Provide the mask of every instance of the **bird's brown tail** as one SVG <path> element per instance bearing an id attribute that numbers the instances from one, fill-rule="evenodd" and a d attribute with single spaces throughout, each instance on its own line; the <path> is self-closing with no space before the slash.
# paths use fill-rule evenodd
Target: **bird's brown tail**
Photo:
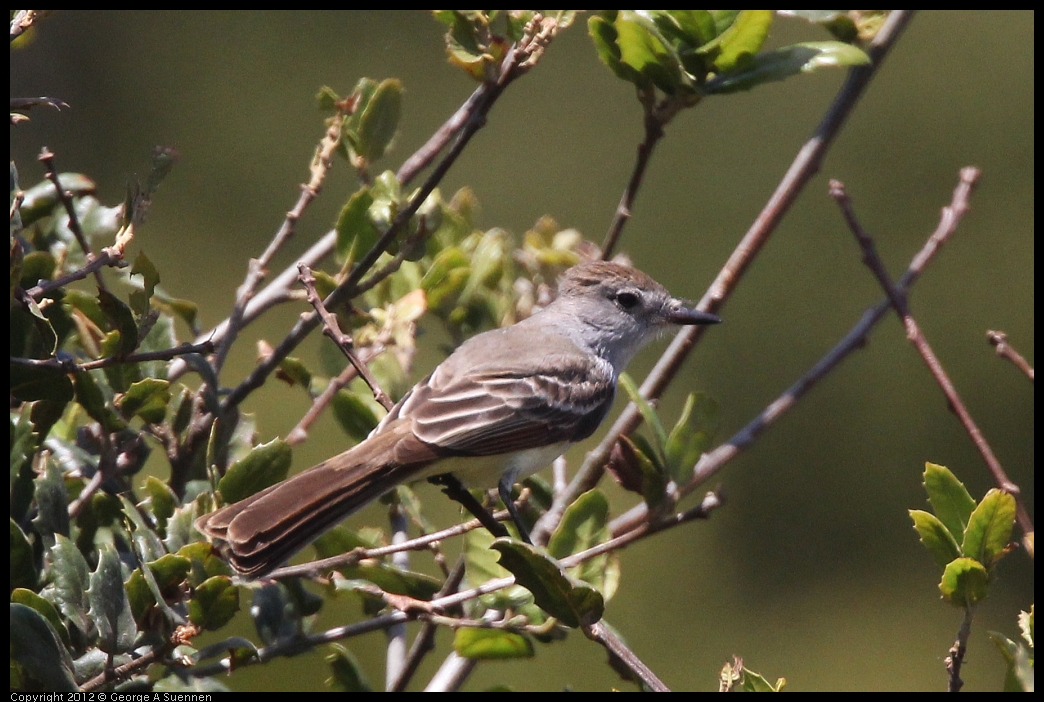
<path id="1" fill-rule="evenodd" d="M 397 485 L 417 478 L 429 462 L 396 461 L 396 432 L 388 432 L 388 436 L 378 435 L 345 452 L 243 500 L 199 518 L 194 526 L 210 538 L 225 542 L 230 563 L 238 572 L 255 578 L 276 567 L 335 524 Z"/>

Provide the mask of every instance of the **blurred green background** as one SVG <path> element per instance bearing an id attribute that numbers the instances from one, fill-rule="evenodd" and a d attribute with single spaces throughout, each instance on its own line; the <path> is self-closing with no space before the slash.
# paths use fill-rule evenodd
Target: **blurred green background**
<path id="1" fill-rule="evenodd" d="M 911 295 L 912 310 L 996 453 L 1033 508 L 1034 388 L 985 343 L 986 329 L 1000 330 L 1033 363 L 1034 15 L 1030 12 L 922 12 L 902 36 L 813 180 L 721 312 L 727 323 L 710 330 L 661 407 L 671 421 L 688 391 L 700 388 L 721 403 L 720 440 L 727 439 L 802 374 L 881 296 L 827 192 L 828 178 L 842 179 L 895 277 L 932 232 L 965 164 L 984 171 L 968 217 Z M 876 329 L 867 348 L 855 354 L 719 477 L 730 501 L 708 522 L 688 525 L 639 543 L 621 554 L 623 579 L 606 617 L 670 688 L 714 690 L 720 665 L 735 653 L 768 678 L 787 677 L 789 689 L 945 689 L 944 659 L 962 615 L 939 599 L 937 568 L 912 531 L 907 509 L 926 507 L 921 477 L 925 460 L 949 466 L 978 498 L 992 485 L 984 466 L 892 315 Z M 197 300 L 208 328 L 226 316 L 249 257 L 258 255 L 295 201 L 323 125 L 313 97 L 322 84 L 346 94 L 360 77 L 400 77 L 406 89 L 401 134 L 380 167 L 396 169 L 468 96 L 476 84 L 445 61 L 442 26 L 424 12 L 59 12 L 39 24 L 27 45 L 11 52 L 11 96 L 59 96 L 70 110 L 33 110 L 30 122 L 11 129 L 11 151 L 24 187 L 43 177 L 35 155 L 46 144 L 63 171 L 82 171 L 96 179 L 103 202 L 120 202 L 128 179 L 146 171 L 149 151 L 157 143 L 178 148 L 183 159 L 158 194 L 147 225 L 134 245 L 157 263 L 168 293 Z M 510 87 L 441 187 L 445 194 L 469 184 L 483 205 L 480 225 L 522 233 L 545 213 L 600 243 L 628 177 L 641 133 L 641 114 L 631 86 L 616 79 L 597 59 L 582 18 L 554 42 L 536 69 Z M 699 298 L 817 124 L 844 77 L 843 71 L 823 71 L 736 95 L 713 98 L 677 117 L 654 155 L 620 248 L 678 295 Z M 502 681 L 520 690 L 632 688 L 610 672 L 601 649 L 574 632 L 566 642 L 538 648 L 536 661 L 480 664 L 465 689 L 478 690 Z M 1004 669 L 986 631 L 1017 635 L 1015 615 L 1033 602 L 1032 562 L 1019 551 L 1000 564 L 997 582 L 975 618 L 964 676 L 968 690 L 999 690 Z M 320 652 L 235 673 L 227 682 L 235 689 L 321 689 L 327 671 Z M 321 196 L 297 226 L 297 237 L 271 268 L 277 272 L 329 228 L 356 181 L 347 165 L 339 161 Z M 248 402 L 265 441 L 288 432 L 306 408 L 304 395 L 272 382 Z M 301 309 L 285 306 L 248 329 L 224 374 L 233 383 L 253 364 L 253 338 L 280 339 Z M 295 452 L 295 468 L 303 468 L 345 448 L 345 439 L 327 418 Z M 383 674 L 383 635 L 346 641 L 379 687 Z M 769 46 L 825 37 L 825 32 L 795 20 L 778 20 Z M 419 492 L 440 524 L 454 520 L 454 507 L 425 486 Z M 333 626 L 359 616 L 356 608 L 325 609 L 317 626 Z M 642 354 L 630 369 L 640 379 L 663 345 Z M 434 351 L 417 359 L 418 377 L 440 360 Z M 619 512 L 633 499 L 607 487 Z M 352 520 L 381 520 L 380 508 L 370 508 Z M 574 469 L 583 452 L 568 454 Z"/>

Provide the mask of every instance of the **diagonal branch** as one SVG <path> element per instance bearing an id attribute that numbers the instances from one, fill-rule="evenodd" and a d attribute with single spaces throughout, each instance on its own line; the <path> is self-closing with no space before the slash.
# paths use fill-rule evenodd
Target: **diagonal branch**
<path id="1" fill-rule="evenodd" d="M 890 300 L 886 299 L 866 311 L 845 337 L 810 369 L 756 417 L 721 445 L 701 457 L 694 468 L 693 476 L 686 484 L 679 487 L 679 495 L 687 495 L 704 484 L 742 451 L 746 449 L 765 431 L 796 405 L 799 400 L 851 353 L 866 346 L 869 331 L 884 317 L 891 305 Z M 920 251 L 914 256 L 899 282 L 899 287 L 905 293 L 918 279 L 927 265 L 954 232 L 962 214 L 967 208 L 967 198 L 977 172 L 965 169 L 962 173 L 962 181 L 955 190 L 951 204 L 943 209 L 939 224 Z M 611 534 L 624 534 L 641 527 L 648 521 L 648 507 L 640 503 L 610 523 Z"/>
<path id="2" fill-rule="evenodd" d="M 962 400 L 955 386 L 912 315 L 908 305 L 905 289 L 893 283 L 876 249 L 873 239 L 859 223 L 842 183 L 831 180 L 831 195 L 836 199 L 851 230 L 862 250 L 864 263 L 869 267 L 888 296 L 892 307 L 903 323 L 908 338 L 917 350 L 946 397 L 950 409 L 956 415 L 987 465 L 997 486 L 1014 497 L 1017 505 L 1017 521 L 1024 534 L 1023 543 L 1028 553 L 1033 557 L 1033 524 L 1025 505 L 1019 486 L 1012 482 Z M 969 167 L 962 170 L 960 190 L 964 191 L 965 197 L 959 199 L 955 192 L 954 204 L 944 210 L 944 219 L 958 220 L 967 209 L 967 195 L 979 173 L 977 169 Z M 946 210 L 951 211 L 948 218 Z"/>
<path id="3" fill-rule="evenodd" d="M 799 152 L 774 193 L 734 251 L 697 307 L 702 311 L 717 312 L 735 288 L 743 274 L 810 179 L 817 173 L 829 147 L 892 47 L 912 17 L 911 11 L 893 11 L 868 49 L 872 64 L 851 69 L 847 79 L 814 134 Z M 599 481 L 611 451 L 619 437 L 632 433 L 642 421 L 636 406 L 632 403 L 628 405 L 598 446 L 587 455 L 581 468 L 567 489 L 557 496 L 551 508 L 537 523 L 533 536 L 539 541 L 547 538 L 569 504 Z M 640 388 L 643 396 L 650 399 L 660 397 L 693 347 L 703 335 L 706 327 L 693 325 L 681 331 L 661 357 Z"/>

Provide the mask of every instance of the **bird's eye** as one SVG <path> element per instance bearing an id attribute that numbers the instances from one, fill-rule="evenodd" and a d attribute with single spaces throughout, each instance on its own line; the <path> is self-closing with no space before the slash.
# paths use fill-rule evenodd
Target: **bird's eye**
<path id="1" fill-rule="evenodd" d="M 628 310 L 632 309 L 639 304 L 640 300 L 637 294 L 625 291 L 617 294 L 615 300 L 623 309 Z"/>

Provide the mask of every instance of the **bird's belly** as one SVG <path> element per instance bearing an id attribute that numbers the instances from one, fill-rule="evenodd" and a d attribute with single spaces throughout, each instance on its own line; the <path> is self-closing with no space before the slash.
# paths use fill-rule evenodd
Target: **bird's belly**
<path id="1" fill-rule="evenodd" d="M 484 456 L 446 458 L 435 463 L 419 478 L 423 478 L 450 472 L 468 487 L 485 489 L 495 487 L 502 476 L 508 472 L 514 472 L 516 482 L 546 467 L 569 448 L 571 442 L 561 442 L 551 445 L 524 450 L 513 453 Z"/>

